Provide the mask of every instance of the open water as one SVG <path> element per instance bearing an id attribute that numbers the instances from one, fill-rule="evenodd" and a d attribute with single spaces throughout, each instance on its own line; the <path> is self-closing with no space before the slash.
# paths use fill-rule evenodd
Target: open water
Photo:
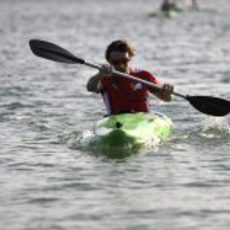
<path id="1" fill-rule="evenodd" d="M 230 13 L 230 0 L 200 0 L 200 11 L 185 11 L 170 19 L 160 16 L 153 16 L 153 12 L 158 10 L 160 1 L 142 0 L 17 0 L 0 0 L 0 7 L 0 197 L 0 230 L 36 230 L 47 229 L 70 230 L 74 229 L 83 230 L 150 230 L 154 229 L 169 230 L 193 229 L 202 230 L 229 230 L 230 221 L 230 117 L 214 118 L 203 114 L 197 111 L 185 100 L 177 98 L 171 103 L 166 104 L 152 97 L 153 109 L 168 115 L 174 121 L 174 132 L 170 140 L 158 147 L 154 147 L 124 159 L 113 159 L 103 156 L 89 145 L 93 126 L 105 113 L 104 107 L 99 95 L 94 95 L 86 91 L 85 85 L 89 77 L 96 71 L 84 66 L 59 64 L 35 57 L 29 49 L 28 42 L 30 38 L 38 38 L 56 43 L 90 62 L 101 64 L 104 60 L 104 50 L 112 40 L 120 38 L 130 38 L 137 50 L 135 64 L 152 72 L 162 80 L 174 84 L 177 92 L 193 95 L 208 95 L 230 99 Z"/>

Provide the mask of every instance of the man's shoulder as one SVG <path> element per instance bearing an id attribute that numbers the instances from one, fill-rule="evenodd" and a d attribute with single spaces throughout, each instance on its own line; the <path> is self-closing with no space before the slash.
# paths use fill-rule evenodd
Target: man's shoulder
<path id="1" fill-rule="evenodd" d="M 155 76 L 153 74 L 146 70 L 142 69 L 139 69 L 137 68 L 132 70 L 132 74 L 135 76 L 146 78 L 155 78 Z"/>

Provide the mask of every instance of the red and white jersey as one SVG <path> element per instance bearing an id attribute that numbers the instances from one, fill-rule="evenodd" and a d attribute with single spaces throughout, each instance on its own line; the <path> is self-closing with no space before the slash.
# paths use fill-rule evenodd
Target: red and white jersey
<path id="1" fill-rule="evenodd" d="M 121 113 L 126 111 L 135 112 L 149 112 L 149 104 L 148 100 L 149 96 L 149 92 L 154 93 L 154 90 L 143 84 L 139 82 L 137 82 L 117 76 L 112 77 L 105 77 L 101 79 L 101 85 L 102 89 L 101 91 L 104 102 L 106 106 L 107 112 L 109 114 L 116 114 Z M 136 71 L 131 71 L 130 75 L 134 76 L 141 79 L 152 82 L 154 84 L 160 84 L 160 81 L 156 79 L 156 77 L 144 70 L 134 70 Z"/>

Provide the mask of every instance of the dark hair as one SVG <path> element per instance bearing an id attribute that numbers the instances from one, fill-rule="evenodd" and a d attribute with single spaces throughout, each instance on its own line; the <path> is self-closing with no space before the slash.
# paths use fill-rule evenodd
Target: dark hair
<path id="1" fill-rule="evenodd" d="M 125 40 L 115 40 L 117 41 L 113 41 L 107 48 L 105 53 L 105 57 L 107 61 L 109 61 L 111 52 L 115 51 L 122 52 L 128 52 L 130 56 L 131 57 L 135 55 L 135 50 L 132 45 L 131 45 L 129 41 Z"/>

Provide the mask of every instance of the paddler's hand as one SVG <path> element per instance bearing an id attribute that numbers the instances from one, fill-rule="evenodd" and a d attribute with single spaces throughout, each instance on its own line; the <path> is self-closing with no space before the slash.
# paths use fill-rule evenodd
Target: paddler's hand
<path id="1" fill-rule="evenodd" d="M 174 91 L 174 86 L 167 83 L 165 83 L 164 85 L 163 83 L 162 89 L 160 93 L 160 97 L 164 100 L 166 101 L 170 101 L 172 97 L 173 89 Z"/>
<path id="2" fill-rule="evenodd" d="M 101 68 L 99 72 L 100 75 L 103 76 L 109 77 L 112 76 L 113 69 L 111 65 L 107 64 L 103 64 L 102 66 L 101 64 Z"/>
<path id="3" fill-rule="evenodd" d="M 163 83 L 162 89 L 162 93 L 166 95 L 171 95 L 172 94 L 174 89 L 173 85 L 166 83 L 164 85 Z"/>

